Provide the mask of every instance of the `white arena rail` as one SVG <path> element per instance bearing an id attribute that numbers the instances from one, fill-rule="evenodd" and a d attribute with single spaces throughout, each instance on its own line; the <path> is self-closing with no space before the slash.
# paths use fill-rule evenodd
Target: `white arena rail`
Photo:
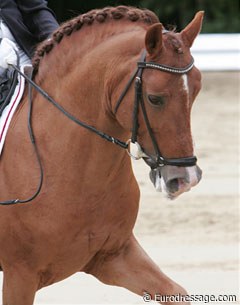
<path id="1" fill-rule="evenodd" d="M 240 34 L 200 34 L 195 41 L 191 50 L 195 60 L 195 65 L 202 71 L 240 71 Z"/>

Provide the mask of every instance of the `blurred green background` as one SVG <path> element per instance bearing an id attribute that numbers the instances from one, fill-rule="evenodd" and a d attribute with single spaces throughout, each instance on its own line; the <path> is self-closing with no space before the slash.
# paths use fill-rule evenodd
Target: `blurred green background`
<path id="1" fill-rule="evenodd" d="M 240 30 L 239 15 L 240 17 L 240 7 L 239 0 L 125 0 L 111 0 L 107 1 L 103 0 L 89 0 L 85 1 L 81 0 L 48 0 L 49 7 L 53 9 L 57 16 L 57 18 L 60 23 L 64 21 L 86 12 L 91 9 L 96 8 L 101 8 L 106 6 L 127 5 L 136 6 L 142 8 L 147 8 L 153 10 L 158 15 L 160 20 L 165 26 L 170 25 L 177 26 L 178 30 L 182 29 L 192 18 L 198 10 L 205 10 L 205 18 L 202 33 L 238 33 Z"/>

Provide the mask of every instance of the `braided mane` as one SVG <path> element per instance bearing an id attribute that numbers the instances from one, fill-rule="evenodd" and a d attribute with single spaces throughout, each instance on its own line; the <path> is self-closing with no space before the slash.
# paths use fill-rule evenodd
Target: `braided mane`
<path id="1" fill-rule="evenodd" d="M 146 9 L 140 9 L 132 7 L 126 6 L 119 6 L 115 7 L 107 7 L 102 9 L 98 9 L 92 10 L 85 14 L 79 16 L 71 20 L 64 23 L 52 34 L 50 38 L 41 43 L 37 48 L 34 56 L 32 62 L 34 69 L 35 74 L 37 73 L 40 62 L 42 57 L 46 54 L 50 52 L 54 47 L 60 43 L 65 36 L 70 36 L 74 32 L 79 30 L 85 25 L 91 25 L 106 22 L 110 20 L 119 20 L 123 19 L 135 22 L 139 21 L 150 25 L 159 22 L 158 18 L 153 12 Z"/>

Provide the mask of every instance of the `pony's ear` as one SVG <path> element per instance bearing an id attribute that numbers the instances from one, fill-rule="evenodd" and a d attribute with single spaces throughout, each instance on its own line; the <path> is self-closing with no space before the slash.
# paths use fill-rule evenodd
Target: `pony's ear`
<path id="1" fill-rule="evenodd" d="M 200 32 L 202 27 L 202 23 L 204 15 L 204 11 L 201 11 L 197 12 L 194 18 L 181 32 L 182 38 L 185 44 L 189 47 L 191 47 L 196 37 Z"/>
<path id="2" fill-rule="evenodd" d="M 161 52 L 162 48 L 162 25 L 160 22 L 149 27 L 146 34 L 145 39 L 145 43 L 146 49 L 150 56 L 154 56 L 153 57 L 157 55 Z"/>

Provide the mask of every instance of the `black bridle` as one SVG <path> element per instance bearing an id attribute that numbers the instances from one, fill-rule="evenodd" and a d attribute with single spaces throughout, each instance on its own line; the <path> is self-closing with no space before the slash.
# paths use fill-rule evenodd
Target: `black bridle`
<path id="1" fill-rule="evenodd" d="M 5 201 L 0 201 L 0 205 L 10 205 L 30 202 L 38 196 L 41 190 L 43 182 L 43 168 L 32 128 L 32 88 L 34 88 L 49 102 L 67 117 L 81 127 L 85 128 L 106 140 L 128 151 L 130 142 L 137 144 L 139 151 L 139 157 L 137 158 L 128 153 L 135 159 L 146 158 L 151 160 L 151 168 L 153 169 L 161 166 L 168 165 L 185 167 L 190 166 L 194 166 L 198 160 L 195 156 L 182 158 L 174 158 L 168 159 L 163 157 L 160 152 L 157 142 L 152 131 L 145 107 L 142 92 L 142 77 L 143 69 L 147 68 L 156 69 L 166 72 L 171 73 L 184 74 L 190 71 L 193 67 L 193 58 L 189 65 L 183 68 L 176 68 L 152 62 L 146 62 L 146 51 L 141 55 L 141 59 L 135 72 L 134 72 L 117 102 L 114 111 L 115 115 L 126 94 L 130 88 L 135 78 L 135 98 L 133 112 L 133 123 L 131 140 L 124 142 L 101 131 L 92 126 L 81 121 L 67 111 L 41 88 L 29 77 L 22 72 L 17 66 L 12 65 L 16 71 L 25 78 L 29 85 L 28 94 L 29 105 L 28 122 L 29 135 L 35 151 L 40 171 L 40 179 L 38 187 L 35 193 L 30 198 L 22 200 L 20 199 L 13 199 Z M 138 115 L 140 106 L 141 107 L 146 125 L 156 154 L 156 159 L 144 153 L 144 152 L 137 142 L 138 126 L 139 128 L 138 119 Z"/>
<path id="2" fill-rule="evenodd" d="M 164 72 L 178 74 L 185 74 L 189 72 L 194 66 L 194 62 L 193 57 L 189 65 L 185 67 L 181 68 L 173 67 L 153 62 L 146 62 L 146 51 L 144 51 L 139 62 L 138 63 L 136 71 L 134 72 L 117 102 L 114 110 L 114 114 L 116 114 L 125 96 L 134 80 L 135 78 L 135 98 L 133 112 L 133 116 L 132 135 L 130 143 L 137 143 L 138 147 L 140 151 L 140 158 L 142 157 L 151 162 L 148 162 L 152 169 L 162 166 L 167 165 L 185 167 L 192 166 L 196 165 L 197 159 L 195 156 L 186 157 L 182 158 L 164 158 L 161 153 L 159 148 L 148 118 L 144 102 L 142 90 L 142 78 L 143 70 L 147 68 L 150 69 L 156 69 Z M 155 153 L 155 157 L 145 154 L 144 151 L 137 142 L 138 128 L 139 128 L 138 117 L 139 110 L 140 106 L 142 111 L 144 119 Z"/>

